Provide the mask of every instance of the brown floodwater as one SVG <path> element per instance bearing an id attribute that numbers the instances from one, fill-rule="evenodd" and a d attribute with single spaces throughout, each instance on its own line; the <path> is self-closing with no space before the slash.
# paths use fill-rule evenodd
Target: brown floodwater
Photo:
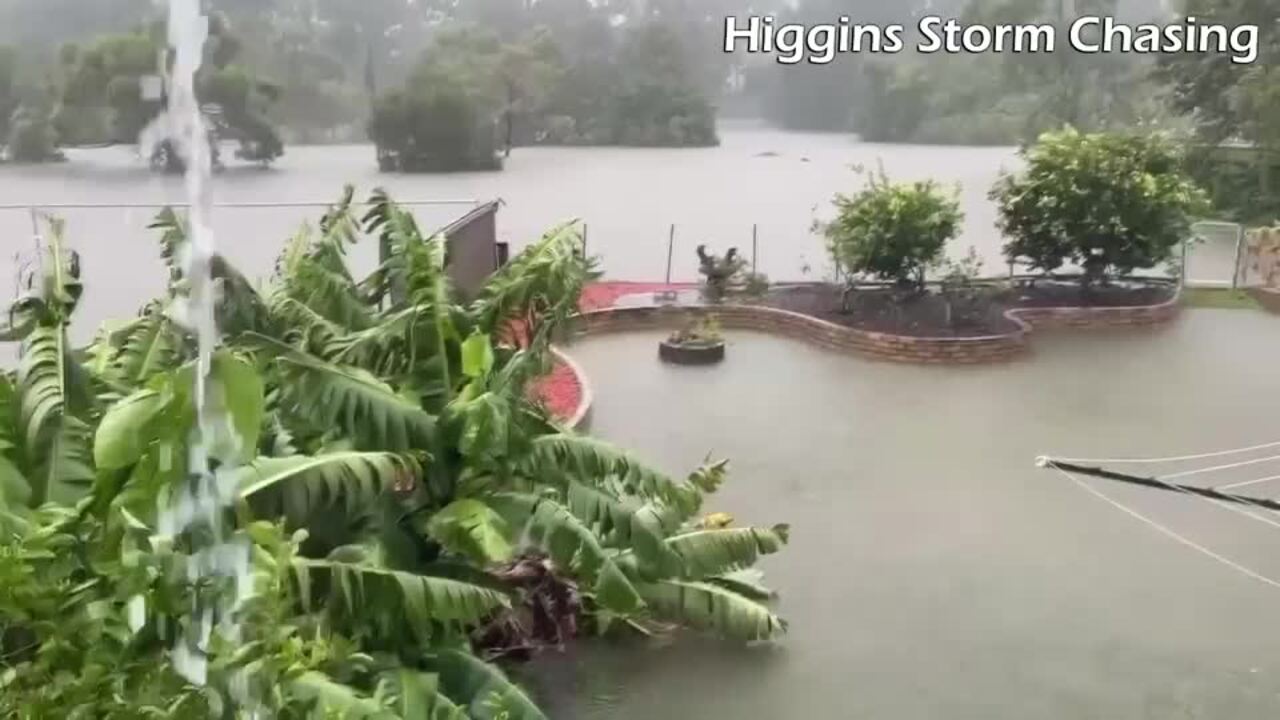
<path id="1" fill-rule="evenodd" d="M 765 563 L 792 631 L 777 645 L 747 649 L 686 638 L 651 647 L 584 643 L 571 654 L 539 662 L 537 687 L 559 718 L 955 718 L 1029 720 L 1040 718 L 1258 718 L 1280 716 L 1280 643 L 1271 625 L 1280 594 L 1188 550 L 1032 463 L 1036 455 L 1157 455 L 1249 445 L 1275 439 L 1274 359 L 1280 351 L 1280 325 L 1260 313 L 1203 310 L 1160 332 L 1037 335 L 1034 357 L 1008 365 L 973 368 L 912 368 L 842 357 L 776 338 L 733 332 L 727 363 L 714 369 L 668 368 L 656 362 L 656 334 L 594 338 L 573 347 L 596 387 L 595 432 L 639 451 L 673 473 L 691 468 L 709 452 L 733 457 L 737 472 L 716 503 L 748 522 L 791 522 L 794 540 L 786 553 Z M 222 202 L 314 201 L 335 198 L 344 182 L 389 188 L 402 199 L 504 198 L 499 234 L 517 249 L 555 222 L 581 216 L 610 277 L 654 280 L 664 273 L 669 224 L 677 224 L 674 280 L 695 279 L 695 243 L 750 248 L 751 225 L 759 225 L 759 269 L 780 280 L 814 279 L 825 271 L 822 240 L 810 231 L 834 193 L 859 187 L 853 166 L 883 164 L 898 179 L 935 178 L 960 185 L 966 231 L 951 250 L 975 246 L 993 272 L 1002 268 L 987 187 L 1015 159 L 1011 149 L 865 145 L 841 136 L 726 130 L 722 147 L 703 150 L 539 149 L 516 151 L 505 172 L 430 176 L 379 176 L 369 147 L 293 148 L 274 170 L 234 168 L 216 178 L 215 195 Z M 127 317 L 164 287 L 154 236 L 143 232 L 152 209 L 64 210 L 70 244 L 82 254 L 87 288 L 73 333 L 81 342 L 106 319 Z M 5 203 L 160 203 L 182 199 L 181 180 L 154 176 L 124 149 L 72 152 L 72 163 L 39 167 L 0 166 L 0 195 Z M 1180 496 L 1105 485 L 1116 497 L 1261 572 L 1280 577 L 1279 530 Z M 214 214 L 219 247 L 252 277 L 265 277 L 286 236 L 317 210 L 223 209 Z M 12 297 L 19 267 L 32 255 L 31 218 L 25 210 L 0 211 L 0 297 Z M 455 205 L 420 209 L 423 226 L 442 226 L 467 208 Z M 370 269 L 373 247 L 354 249 L 356 268 Z"/>
<path id="2" fill-rule="evenodd" d="M 725 364 L 709 368 L 670 367 L 656 360 L 656 332 L 588 338 L 569 348 L 590 376 L 596 392 L 593 431 L 676 473 L 694 467 L 708 452 L 733 458 L 733 477 L 714 504 L 746 523 L 791 523 L 791 546 L 764 563 L 791 632 L 773 646 L 745 648 L 692 638 L 645 646 L 591 642 L 537 667 L 537 686 L 561 719 L 858 718 L 1012 720 L 1098 718 L 1251 719 L 1280 716 L 1280 645 L 1273 622 L 1280 592 L 1197 554 L 1034 463 L 1038 455 L 1098 457 L 1166 456 L 1260 444 L 1277 439 L 1274 362 L 1280 350 L 1280 323 L 1259 312 L 1195 310 L 1161 331 L 1037 334 L 1033 356 L 1011 364 L 968 368 L 902 366 L 846 357 L 770 336 L 732 331 Z M 1184 496 L 1089 481 L 1110 496 L 1258 572 L 1280 578 L 1280 529 Z M 1280 473 L 1278 459 L 1199 479 L 1204 484 Z"/>

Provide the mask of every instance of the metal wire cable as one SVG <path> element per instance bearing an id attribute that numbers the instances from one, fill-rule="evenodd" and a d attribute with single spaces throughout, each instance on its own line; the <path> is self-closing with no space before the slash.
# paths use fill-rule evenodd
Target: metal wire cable
<path id="1" fill-rule="evenodd" d="M 1106 464 L 1129 463 L 1160 463 L 1177 462 L 1225 456 L 1276 447 L 1280 447 L 1280 440 L 1255 446 L 1190 455 L 1155 458 L 1118 458 L 1106 459 L 1084 458 L 1054 458 L 1064 462 Z"/>
<path id="2" fill-rule="evenodd" d="M 1243 575 L 1280 591 L 1280 582 L 1213 551 L 1189 538 L 1110 497 L 1094 487 L 1050 462 L 1047 466 L 1056 470 L 1073 483 L 1090 494 L 1185 546 Z"/>

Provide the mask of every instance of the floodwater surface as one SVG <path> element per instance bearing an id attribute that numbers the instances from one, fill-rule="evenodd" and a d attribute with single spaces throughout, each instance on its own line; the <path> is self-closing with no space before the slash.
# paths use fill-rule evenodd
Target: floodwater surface
<path id="1" fill-rule="evenodd" d="M 498 222 L 499 237 L 517 250 L 557 223 L 577 217 L 587 224 L 589 251 L 602 257 L 604 270 L 614 279 L 657 280 L 665 276 L 670 226 L 676 225 L 673 280 L 697 280 L 696 244 L 706 243 L 717 253 L 734 246 L 749 255 L 756 225 L 759 270 L 778 280 L 818 279 L 828 268 L 823 240 L 811 231 L 814 220 L 828 217 L 834 193 L 857 191 L 865 180 L 856 170 L 882 167 L 893 177 L 905 180 L 934 178 L 949 188 L 958 186 L 966 213 L 965 234 L 952 244 L 958 254 L 972 244 L 989 260 L 987 270 L 1001 272 L 994 211 L 985 194 L 1003 167 L 1015 167 L 1013 149 L 862 144 L 848 136 L 729 128 L 720 147 L 700 149 L 551 148 L 516 149 L 502 172 L 431 175 L 379 174 L 371 146 L 294 147 L 270 170 L 233 164 L 214 181 L 215 200 L 224 203 L 335 201 L 345 183 L 353 183 L 363 195 L 381 185 L 403 200 L 504 200 Z M 144 229 L 156 210 L 149 208 L 56 209 L 66 220 L 69 243 L 83 255 L 87 289 L 75 334 L 82 341 L 107 318 L 131 316 L 143 301 L 163 291 L 165 275 L 157 255 L 155 234 Z M 0 196 L 4 204 L 161 204 L 185 198 L 181 178 L 156 176 L 126 147 L 69 152 L 70 162 L 54 165 L 0 167 Z M 252 277 L 266 276 L 284 240 L 306 219 L 316 222 L 321 208 L 218 208 L 212 220 L 220 249 Z M 12 297 L 14 253 L 32 254 L 31 213 L 22 208 L 0 211 L 0 297 Z M 440 227 L 472 207 L 465 203 L 414 207 L 424 228 Z M 352 255 L 358 269 L 371 270 L 376 250 L 366 245 Z"/>
<path id="2" fill-rule="evenodd" d="M 1273 358 L 1280 352 L 1280 326 L 1263 313 L 1196 310 L 1158 331 L 1037 333 L 1032 357 L 1005 365 L 971 368 L 903 366 L 847 357 L 770 336 L 731 331 L 727 361 L 713 368 L 671 368 L 656 360 L 657 333 L 591 337 L 571 347 L 597 392 L 592 430 L 674 473 L 695 467 L 709 451 L 733 459 L 731 479 L 712 505 L 752 524 L 791 523 L 792 543 L 764 563 L 791 631 L 775 646 L 746 648 L 683 639 L 651 648 L 593 642 L 539 666 L 539 688 L 561 719 L 857 718 L 1010 720 L 1120 718 L 1243 720 L 1280 716 L 1280 648 L 1273 622 L 1280 592 L 1191 550 L 1034 463 L 1038 455 L 1098 457 L 1168 456 L 1276 441 Z M 1181 495 L 1092 481 L 1089 485 L 1253 570 L 1280 578 L 1280 529 Z M 1202 484 L 1280 473 L 1280 459 L 1198 479 Z M 1280 497 L 1280 487 L 1250 489 Z"/>
<path id="3" fill-rule="evenodd" d="M 1034 357 L 1008 365 L 974 368 L 910 368 L 839 356 L 780 339 L 733 332 L 727 362 L 716 368 L 668 368 L 656 362 L 656 334 L 594 338 L 572 348 L 596 386 L 595 430 L 674 472 L 689 470 L 710 451 L 734 458 L 735 476 L 715 503 L 749 523 L 791 522 L 794 540 L 783 555 L 765 561 L 792 632 L 775 646 L 746 649 L 683 639 L 655 648 L 585 643 L 572 654 L 536 664 L 540 691 L 561 719 L 878 718 L 911 719 L 1166 718 L 1249 719 L 1280 716 L 1280 646 L 1273 626 L 1280 593 L 1177 544 L 1056 475 L 1032 466 L 1036 455 L 1158 455 L 1241 446 L 1275 440 L 1274 370 L 1280 339 L 1274 319 L 1256 312 L 1195 311 L 1161 332 L 1036 335 Z M 825 271 L 823 244 L 810 225 L 827 214 L 831 195 L 861 186 L 855 166 L 883 166 L 892 177 L 958 183 L 967 220 L 953 253 L 973 244 L 994 273 L 1002 267 L 987 190 L 1000 171 L 1016 164 L 1012 149 L 865 145 L 843 136 L 726 129 L 722 147 L 702 150 L 517 149 L 505 172 L 428 176 L 378 175 L 371 147 L 295 148 L 272 170 L 234 168 L 217 177 L 214 194 L 219 202 L 303 202 L 335 199 L 346 181 L 365 191 L 382 184 L 403 200 L 503 199 L 499 235 L 517 250 L 554 223 L 576 216 L 588 222 L 588 245 L 615 279 L 659 279 L 665 272 L 669 226 L 676 224 L 673 280 L 696 279 L 695 244 L 750 249 L 752 225 L 758 226 L 760 270 L 779 280 L 812 279 Z M 165 287 L 155 236 L 144 231 L 153 208 L 63 210 L 70 245 L 81 253 L 87 287 L 72 334 L 82 342 L 106 319 L 128 317 Z M 124 149 L 73 152 L 65 165 L 0 168 L 0 191 L 6 204 L 159 204 L 183 198 L 181 180 L 154 176 Z M 1182 496 L 1105 485 L 1104 491 L 1261 572 L 1280 577 L 1279 530 Z M 318 209 L 222 208 L 213 217 L 219 245 L 250 277 L 265 277 L 286 237 Z M 0 211 L 0 297 L 11 297 L 34 246 L 31 214 L 17 209 Z M 441 226 L 471 207 L 465 203 L 421 207 L 422 226 Z M 368 244 L 352 250 L 357 270 L 371 270 L 374 250 Z"/>

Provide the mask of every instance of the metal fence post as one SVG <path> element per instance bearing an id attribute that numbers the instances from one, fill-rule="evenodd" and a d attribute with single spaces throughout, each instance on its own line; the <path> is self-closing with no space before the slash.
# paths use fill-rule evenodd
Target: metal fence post
<path id="1" fill-rule="evenodd" d="M 670 286 L 671 278 L 674 241 L 676 230 L 676 226 L 673 222 L 670 227 L 666 269 L 666 284 Z"/>
<path id="2" fill-rule="evenodd" d="M 1240 264 L 1243 246 L 1245 238 L 1245 230 L 1243 225 L 1237 225 L 1237 239 L 1234 256 L 1233 265 L 1232 289 L 1236 291 L 1239 287 L 1241 272 Z"/>
<path id="3" fill-rule="evenodd" d="M 1181 276 L 1180 283 L 1180 287 L 1185 287 L 1186 285 L 1187 276 L 1188 250 L 1189 240 L 1184 238 L 1181 251 L 1181 265 L 1180 272 Z"/>
<path id="4" fill-rule="evenodd" d="M 752 231 L 752 273 L 757 275 L 758 240 L 758 224 L 753 224 Z"/>

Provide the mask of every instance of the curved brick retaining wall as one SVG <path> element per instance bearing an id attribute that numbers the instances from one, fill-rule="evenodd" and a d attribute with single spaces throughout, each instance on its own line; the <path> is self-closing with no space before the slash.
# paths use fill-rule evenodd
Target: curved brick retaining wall
<path id="1" fill-rule="evenodd" d="M 1180 310 L 1180 296 L 1176 294 L 1170 301 L 1150 306 L 1093 308 L 1075 307 L 1012 309 L 1004 313 L 1019 329 L 1004 334 L 976 337 L 913 337 L 854 329 L 802 314 L 763 306 L 739 305 L 680 307 L 629 307 L 592 310 L 579 315 L 577 328 L 586 334 L 660 328 L 675 328 L 683 324 L 688 313 L 713 311 L 724 328 L 757 330 L 802 340 L 825 348 L 899 362 L 919 363 L 969 364 L 1002 361 L 1020 356 L 1029 350 L 1028 337 L 1032 329 L 1063 327 L 1090 328 L 1157 325 L 1172 320 Z"/>

